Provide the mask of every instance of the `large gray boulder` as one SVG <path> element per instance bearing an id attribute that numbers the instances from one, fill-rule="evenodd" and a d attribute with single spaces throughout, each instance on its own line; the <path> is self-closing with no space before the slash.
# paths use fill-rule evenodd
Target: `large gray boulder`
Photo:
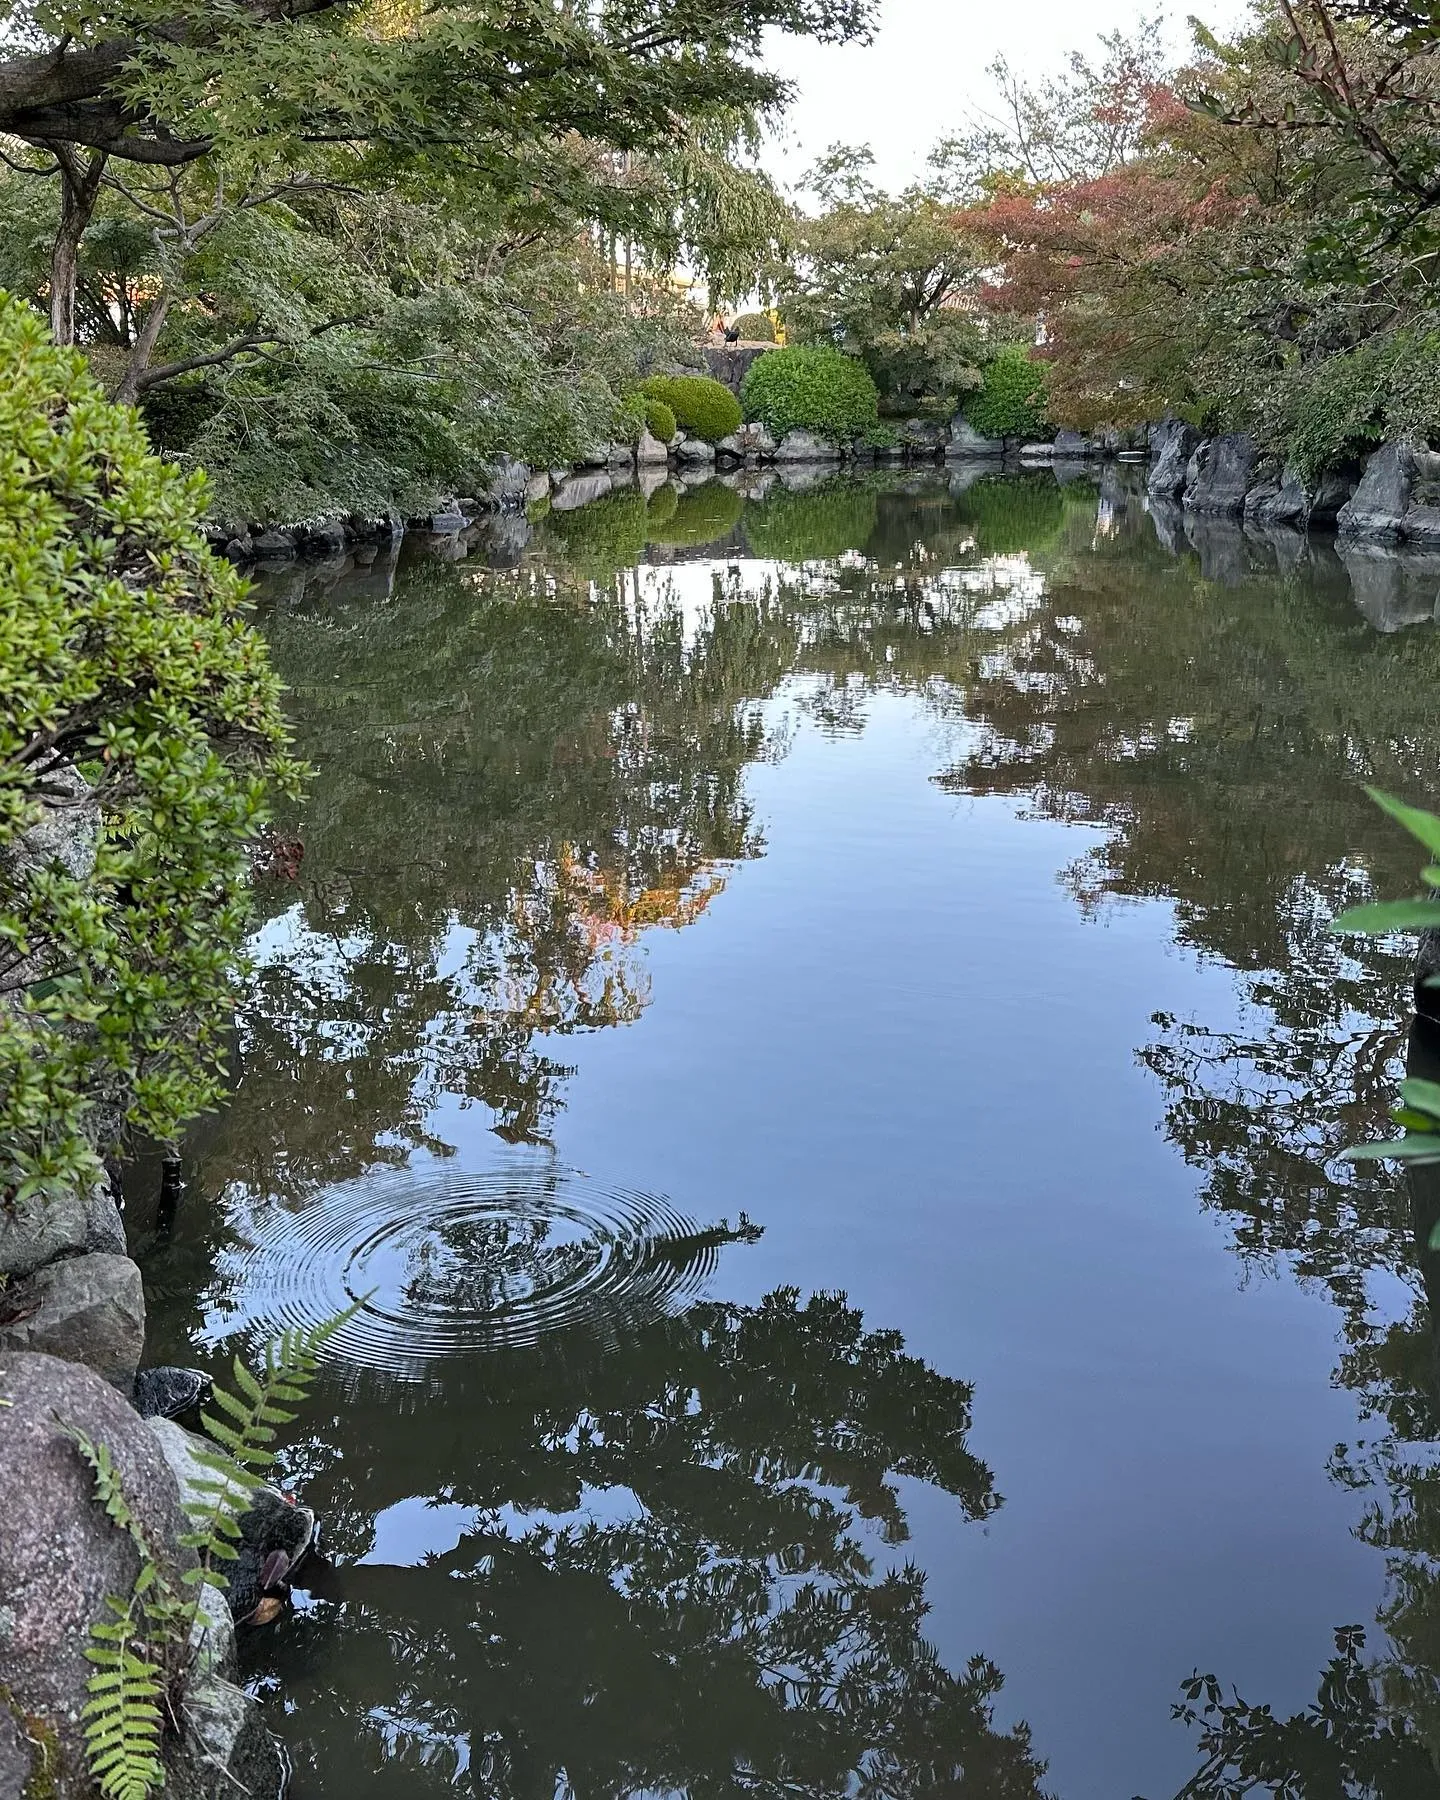
<path id="1" fill-rule="evenodd" d="M 1355 491 L 1359 471 L 1347 465 L 1326 472 L 1310 484 L 1293 464 L 1286 464 L 1281 471 L 1259 476 L 1245 498 L 1244 516 L 1259 526 L 1324 527 L 1333 525 L 1339 512 Z"/>
<path id="2" fill-rule="evenodd" d="M 919 458 L 930 458 L 942 454 L 947 448 L 950 438 L 949 426 L 936 421 L 912 418 L 903 421 L 898 427 L 898 436 L 901 447 L 911 456 Z"/>
<path id="3" fill-rule="evenodd" d="M 1183 498 L 1184 506 L 1193 512 L 1223 517 L 1239 517 L 1244 510 L 1247 494 L 1252 486 L 1259 450 L 1253 438 L 1243 433 L 1231 433 L 1205 440 L 1196 446 L 1189 461 Z"/>
<path id="4" fill-rule="evenodd" d="M 636 464 L 641 469 L 665 466 L 668 462 L 668 450 L 666 445 L 653 436 L 647 427 L 642 429 L 636 452 Z"/>
<path id="5" fill-rule="evenodd" d="M 986 438 L 976 431 L 962 413 L 958 413 L 952 418 L 945 454 L 948 460 L 987 460 L 1003 457 L 1005 448 L 1003 440 Z"/>
<path id="6" fill-rule="evenodd" d="M 702 438 L 687 436 L 677 444 L 675 454 L 678 463 L 692 467 L 709 467 L 714 465 L 716 460 L 716 448 Z"/>
<path id="7" fill-rule="evenodd" d="M 1061 460 L 1078 460 L 1106 455 L 1106 445 L 1080 432 L 1064 429 L 1057 431 L 1054 443 L 1054 455 Z"/>
<path id="8" fill-rule="evenodd" d="M 1166 499 L 1177 499 L 1185 489 L 1188 466 L 1199 441 L 1198 433 L 1183 419 L 1171 415 L 1157 423 L 1150 433 L 1151 466 L 1147 486 L 1150 495 Z"/>
<path id="9" fill-rule="evenodd" d="M 140 1270 L 127 1256 L 104 1253 L 90 1253 L 54 1261 L 19 1282 L 6 1285 L 0 1304 L 0 1351 L 37 1351 L 83 1365 L 128 1395 L 132 1390 L 144 1346 L 145 1310 Z"/>
<path id="10" fill-rule="evenodd" d="M 1341 537 L 1393 543 L 1400 538 L 1405 515 L 1411 504 L 1417 469 L 1415 447 L 1401 440 L 1383 445 L 1367 459 L 1362 476 L 1351 498 L 1339 509 L 1337 522 Z"/>
<path id="11" fill-rule="evenodd" d="M 13 1280 L 24 1277 L 58 1258 L 92 1252 L 125 1254 L 125 1231 L 107 1181 L 102 1179 L 84 1188 L 67 1187 L 49 1196 L 34 1196 L 10 1209 L 0 1209 L 0 1272 Z"/>
<path id="12" fill-rule="evenodd" d="M 485 478 L 480 490 L 480 497 L 492 507 L 499 509 L 519 509 L 525 504 L 533 473 L 528 465 L 507 456 L 501 458 L 485 472 Z"/>
<path id="13" fill-rule="evenodd" d="M 833 442 L 823 439 L 805 430 L 796 429 L 787 433 L 779 443 L 773 455 L 777 463 L 835 462 L 839 460 L 839 449 Z"/>
<path id="14" fill-rule="evenodd" d="M 72 1425 L 109 1451 L 121 1488 L 160 1572 L 178 1591 L 194 1557 L 179 1544 L 185 1526 L 175 1482 L 149 1429 L 105 1382 L 85 1368 L 47 1355 L 0 1352 L 0 1533 L 0 1675 L 12 1706 L 37 1724 L 33 1735 L 49 1739 L 55 1758 L 51 1794 L 62 1800 L 94 1794 L 85 1767 L 80 1712 L 93 1666 L 84 1656 L 92 1624 L 106 1616 L 106 1597 L 130 1595 L 139 1572 L 140 1556 L 131 1536 L 113 1526 L 95 1497 L 92 1473 L 62 1425 Z"/>

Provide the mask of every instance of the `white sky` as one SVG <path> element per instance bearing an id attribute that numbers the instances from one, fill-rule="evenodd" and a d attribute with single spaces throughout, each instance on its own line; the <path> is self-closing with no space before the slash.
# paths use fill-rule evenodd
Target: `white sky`
<path id="1" fill-rule="evenodd" d="M 768 146 L 765 164 L 776 179 L 789 187 L 832 142 L 868 143 L 876 154 L 876 179 L 893 190 L 923 172 L 925 155 L 939 138 L 961 127 L 970 108 L 989 106 L 993 91 L 985 70 L 1001 52 L 1024 75 L 1039 76 L 1057 69 L 1070 49 L 1092 49 L 1099 32 L 1132 27 L 1141 15 L 1161 8 L 1136 0 L 880 0 L 878 32 L 871 46 L 834 48 L 777 36 L 767 49 L 766 62 L 798 86 L 799 96 L 786 118 L 783 139 Z M 1193 10 L 1217 32 L 1236 24 L 1248 9 L 1242 0 L 1193 0 L 1181 10 L 1165 9 L 1176 46 L 1188 43 L 1186 17 Z"/>

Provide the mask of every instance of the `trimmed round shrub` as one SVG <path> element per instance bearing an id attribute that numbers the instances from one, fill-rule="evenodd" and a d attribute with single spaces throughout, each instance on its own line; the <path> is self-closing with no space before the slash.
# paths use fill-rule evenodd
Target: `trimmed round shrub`
<path id="1" fill-rule="evenodd" d="M 126 1128 L 169 1141 L 221 1092 L 225 1038 L 235 1010 L 230 974 L 247 930 L 250 842 L 265 823 L 267 790 L 299 784 L 264 643 L 245 619 L 246 586 L 227 562 L 211 555 L 201 531 L 207 484 L 152 455 L 136 413 L 109 403 L 77 353 L 57 349 L 31 309 L 0 293 L 0 729 L 0 1204 L 20 1205 L 99 1177 L 102 1157 Z"/>
<path id="2" fill-rule="evenodd" d="M 663 526 L 674 517 L 678 507 L 680 492 L 677 486 L 666 481 L 651 494 L 647 503 L 647 534 L 653 539 L 657 528 Z"/>
<path id="3" fill-rule="evenodd" d="M 981 436 L 992 439 L 1019 438 L 1033 439 L 1045 431 L 1046 367 L 1033 359 L 1024 346 L 1010 346 L 1000 351 L 983 369 L 982 386 L 970 395 L 962 409 L 967 420 Z"/>
<path id="4" fill-rule="evenodd" d="M 737 332 L 740 340 L 751 342 L 776 342 L 776 337 L 774 324 L 769 315 L 763 312 L 752 312 L 739 315 L 732 323 L 732 329 Z"/>
<path id="5" fill-rule="evenodd" d="M 827 346 L 781 348 L 758 357 L 747 372 L 740 395 L 747 416 L 764 424 L 776 438 L 799 428 L 833 441 L 850 441 L 874 430 L 878 420 L 878 395 L 875 384 L 864 364 Z"/>
<path id="6" fill-rule="evenodd" d="M 680 429 L 714 444 L 738 430 L 743 420 L 739 402 L 724 384 L 705 375 L 673 376 L 659 375 L 648 378 L 642 385 L 642 393 L 649 399 L 661 402 L 671 410 Z"/>
<path id="7" fill-rule="evenodd" d="M 647 399 L 645 403 L 644 422 L 651 436 L 660 443 L 667 444 L 677 435 L 678 422 L 671 407 L 661 400 Z"/>
<path id="8" fill-rule="evenodd" d="M 680 547 L 694 547 L 713 542 L 729 534 L 740 520 L 744 502 L 737 492 L 719 481 L 710 481 L 677 495 L 668 516 L 662 516 L 652 508 L 648 524 L 648 538 L 651 543 Z"/>

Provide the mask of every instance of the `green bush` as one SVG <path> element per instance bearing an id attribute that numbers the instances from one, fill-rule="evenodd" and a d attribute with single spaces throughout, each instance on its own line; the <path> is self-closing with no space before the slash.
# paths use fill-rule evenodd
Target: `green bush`
<path id="1" fill-rule="evenodd" d="M 966 419 L 981 436 L 993 439 L 1017 438 L 1033 439 L 1045 431 L 1046 377 L 1044 365 L 1033 360 L 1025 346 L 1011 346 L 1001 350 L 984 368 L 982 386 L 969 396 L 963 409 Z"/>
<path id="2" fill-rule="evenodd" d="M 743 497 L 722 482 L 712 480 L 676 496 L 675 502 L 666 512 L 652 506 L 647 524 L 648 539 L 651 543 L 674 546 L 698 546 L 716 541 L 731 532 L 739 521 L 743 508 Z"/>
<path id="3" fill-rule="evenodd" d="M 769 315 L 763 312 L 753 312 L 740 315 L 732 321 L 732 329 L 737 332 L 740 340 L 750 342 L 775 342 L 775 326 Z"/>
<path id="4" fill-rule="evenodd" d="M 647 503 L 647 535 L 653 539 L 657 528 L 664 525 L 673 518 L 678 508 L 680 490 L 673 483 L 665 482 L 651 494 Z"/>
<path id="5" fill-rule="evenodd" d="M 825 346 L 778 349 L 754 360 L 742 385 L 741 397 L 747 416 L 764 424 L 777 438 L 794 429 L 803 429 L 837 442 L 863 437 L 878 426 L 878 395 L 874 382 L 864 364 Z"/>
<path id="6" fill-rule="evenodd" d="M 651 376 L 642 385 L 642 392 L 648 399 L 660 401 L 671 409 L 679 427 L 713 444 L 738 430 L 742 420 L 740 405 L 729 389 L 722 383 L 707 376 L 662 376 Z"/>
<path id="7" fill-rule="evenodd" d="M 662 444 L 669 444 L 677 434 L 678 422 L 673 409 L 662 400 L 648 399 L 645 403 L 645 424 L 652 437 Z"/>
<path id="8" fill-rule="evenodd" d="M 0 758 L 0 1202 L 18 1203 L 94 1178 L 125 1127 L 168 1141 L 220 1091 L 224 1037 L 234 1010 L 230 976 L 246 930 L 250 840 L 264 823 L 267 785 L 293 790 L 301 772 L 286 754 L 278 688 L 262 641 L 244 620 L 245 584 L 208 550 L 198 527 L 207 499 L 203 476 L 184 476 L 151 453 L 136 414 L 108 403 L 77 354 L 55 348 L 31 309 L 0 294 Z"/>

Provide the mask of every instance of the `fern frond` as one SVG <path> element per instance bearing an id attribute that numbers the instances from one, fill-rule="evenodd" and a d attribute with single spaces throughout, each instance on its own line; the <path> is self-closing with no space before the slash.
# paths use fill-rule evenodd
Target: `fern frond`
<path id="1" fill-rule="evenodd" d="M 113 1617 L 95 1622 L 85 1654 L 97 1668 L 86 1684 L 89 1697 L 80 1710 L 88 1768 L 104 1800 L 143 1800 L 164 1785 L 165 1773 L 160 1757 L 164 1680 L 160 1668 L 150 1659 L 138 1619 L 135 1599 L 127 1605 L 111 1595 L 106 1601 Z"/>

